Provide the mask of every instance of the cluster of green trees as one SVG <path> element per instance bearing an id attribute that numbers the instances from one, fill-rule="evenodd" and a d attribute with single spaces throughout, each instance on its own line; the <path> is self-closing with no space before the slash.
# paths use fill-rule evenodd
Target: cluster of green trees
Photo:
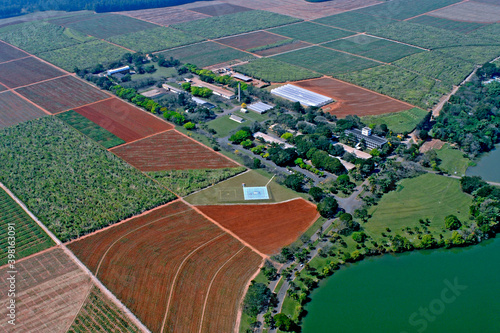
<path id="1" fill-rule="evenodd" d="M 133 103 L 144 108 L 149 111 L 153 113 L 160 111 L 161 105 L 156 102 L 152 99 L 144 96 L 138 93 L 135 89 L 129 88 L 124 88 L 118 84 L 114 86 L 109 89 L 114 93 L 120 98 L 128 100 Z"/>

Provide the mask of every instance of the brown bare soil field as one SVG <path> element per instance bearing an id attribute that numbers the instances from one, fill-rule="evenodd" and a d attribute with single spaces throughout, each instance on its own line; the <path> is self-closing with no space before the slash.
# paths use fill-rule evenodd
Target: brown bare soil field
<path id="1" fill-rule="evenodd" d="M 206 18 L 210 17 L 210 16 L 195 12 L 178 8 L 168 7 L 160 8 L 121 12 L 117 13 L 133 17 L 139 19 L 154 23 L 165 26 Z"/>
<path id="2" fill-rule="evenodd" d="M 104 101 L 74 109 L 78 113 L 127 142 L 133 141 L 161 132 L 174 128 L 174 126 L 152 115 L 142 111 L 135 107 L 117 98 L 114 98 Z"/>
<path id="3" fill-rule="evenodd" d="M 0 93 L 0 128 L 8 127 L 23 122 L 30 120 L 37 119 L 47 114 L 32 104 L 18 96 L 14 93 L 10 91 L 5 91 L 7 92 Z"/>
<path id="4" fill-rule="evenodd" d="M 297 239 L 319 217 L 315 206 L 300 198 L 286 202 L 274 204 L 215 205 L 197 206 L 202 212 L 222 225 L 263 253 L 268 254 L 273 254 L 284 246 L 288 245 Z"/>
<path id="5" fill-rule="evenodd" d="M 53 114 L 71 109 L 102 100 L 110 97 L 109 95 L 72 76 L 67 76 L 17 89 L 16 91 L 36 104 Z"/>
<path id="6" fill-rule="evenodd" d="M 377 115 L 397 112 L 413 108 L 412 105 L 376 93 L 335 79 L 327 78 L 321 78 L 296 82 L 292 84 L 332 98 L 337 101 L 322 108 L 323 110 L 335 115 L 340 118 L 350 115 L 366 116 L 367 115 Z"/>
<path id="7" fill-rule="evenodd" d="M 245 7 L 224 3 L 222 4 L 217 4 L 206 6 L 191 8 L 192 11 L 198 12 L 206 15 L 215 16 L 219 16 L 241 12 L 252 10 L 253 9 Z"/>
<path id="8" fill-rule="evenodd" d="M 279 41 L 289 39 L 287 38 L 263 31 L 259 31 L 237 36 L 225 38 L 217 40 L 217 42 L 239 49 L 245 50 L 256 47 L 272 44 Z"/>
<path id="9" fill-rule="evenodd" d="M 229 265 L 244 266 L 246 271 L 236 271 L 229 279 L 229 287 L 225 296 L 229 304 L 237 304 L 242 292 L 240 280 L 247 282 L 248 271 L 255 272 L 258 266 L 245 258 L 235 261 L 237 256 L 226 265 L 227 260 L 234 256 L 244 246 L 187 205 L 180 201 L 176 201 L 162 207 L 68 244 L 68 246 L 103 283 L 149 328 L 154 332 L 159 332 L 167 311 L 168 331 L 183 332 L 198 331 L 208 288 L 212 280 L 217 280 L 219 268 L 225 269 Z M 232 331 L 215 326 L 213 332 L 227 332 Z M 199 318 L 191 323 L 184 322 L 186 318 Z M 212 287 L 210 295 L 217 295 L 218 290 Z M 236 305 L 232 313 L 238 310 Z M 236 317 L 230 319 L 235 322 Z"/>
<path id="10" fill-rule="evenodd" d="M 255 54 L 257 54 L 261 56 L 269 56 L 278 54 L 286 52 L 303 48 L 312 45 L 310 44 L 305 42 L 299 41 L 297 41 L 292 43 L 277 47 L 255 52 Z"/>
<path id="11" fill-rule="evenodd" d="M 16 321 L 15 332 L 44 332 L 51 333 L 66 332 L 83 303 L 91 285 L 90 279 L 60 248 L 54 248 L 16 263 L 17 276 L 16 283 Z M 7 323 L 7 316 L 8 310 L 6 306 L 1 306 L 0 315 L 5 319 L 0 322 L 0 332 L 13 332 L 11 325 Z M 9 290 L 8 280 L 4 278 L 0 282 L 0 288 L 5 291 Z M 2 292 L 0 296 L 1 303 L 6 305 L 9 300 L 6 292 Z M 0 272 L 2 277 L 7 277 L 8 268 L 4 267 Z"/>
<path id="12" fill-rule="evenodd" d="M 220 269 L 211 286 L 205 306 L 205 310 L 202 322 L 202 328 L 201 332 L 231 332 L 235 324 L 239 306 L 239 300 L 242 299 L 247 283 L 255 272 L 257 267 L 261 264 L 262 258 L 248 248 L 245 248 L 240 252 L 229 262 Z M 234 296 L 230 298 L 226 296 L 230 295 Z"/>
<path id="13" fill-rule="evenodd" d="M 15 48 L 5 43 L 0 41 L 0 63 L 17 59 L 25 57 L 30 56 L 29 54 L 25 52 Z"/>
<path id="14" fill-rule="evenodd" d="M 451 20 L 459 21 L 483 23 L 491 23 L 500 22 L 500 6 L 496 5 L 484 3 L 480 3 L 471 1 L 469 2 L 464 2 L 429 13 L 428 15 Z"/>
<path id="15" fill-rule="evenodd" d="M 39 82 L 61 76 L 67 74 L 62 71 L 54 67 L 36 59 L 36 58 L 31 57 L 0 64 L 0 82 L 10 88 L 15 88 Z"/>
<path id="16" fill-rule="evenodd" d="M 437 139 L 433 139 L 430 141 L 425 142 L 422 146 L 421 146 L 419 150 L 421 153 L 425 153 L 426 152 L 434 149 L 437 150 L 441 149 L 444 145 L 446 143 L 442 141 Z"/>
<path id="17" fill-rule="evenodd" d="M 182 170 L 189 169 L 215 169 L 233 167 L 238 167 L 236 163 L 211 149 L 185 136 L 174 130 L 162 133 L 128 144 L 111 149 L 112 152 L 132 165 L 142 171 Z"/>

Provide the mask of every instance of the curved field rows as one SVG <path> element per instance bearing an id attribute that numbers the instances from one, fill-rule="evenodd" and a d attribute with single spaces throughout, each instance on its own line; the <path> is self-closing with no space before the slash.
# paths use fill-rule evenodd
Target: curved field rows
<path id="1" fill-rule="evenodd" d="M 217 299 L 209 302 L 219 302 L 217 286 L 222 285 L 228 289 L 224 296 L 231 308 L 226 310 L 231 317 L 220 323 L 225 327 L 214 326 L 212 332 L 228 332 L 226 326 L 235 324 L 240 299 L 250 276 L 258 269 L 261 257 L 249 250 L 253 254 L 246 257 L 236 256 L 245 246 L 179 200 L 144 214 L 72 242 L 67 245 L 97 277 L 153 332 L 161 332 L 165 322 L 165 332 L 198 332 L 201 326 L 201 320 L 208 293 Z M 234 266 L 238 267 L 228 279 L 229 285 L 225 286 L 218 281 L 219 272 Z M 207 309 L 206 313 L 207 319 L 217 315 Z M 246 261 L 252 255 L 252 261 Z M 210 289 L 212 281 L 216 281 Z"/>
<path id="2" fill-rule="evenodd" d="M 275 204 L 263 204 L 253 205 L 249 204 L 237 205 L 217 205 L 197 206 L 198 209 L 211 218 L 218 222 L 224 227 L 232 231 L 239 237 L 250 244 L 258 250 L 267 254 L 273 254 L 278 251 L 281 247 L 288 245 L 294 241 L 303 233 L 308 229 L 319 216 L 314 205 L 301 198 L 286 202 Z"/>

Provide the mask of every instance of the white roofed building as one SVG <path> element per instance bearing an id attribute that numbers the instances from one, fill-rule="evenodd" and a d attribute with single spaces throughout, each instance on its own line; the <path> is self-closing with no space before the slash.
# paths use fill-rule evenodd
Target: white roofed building
<path id="1" fill-rule="evenodd" d="M 302 88 L 289 84 L 282 86 L 271 90 L 271 94 L 281 97 L 294 102 L 298 102 L 303 105 L 307 106 L 311 106 L 320 107 L 328 104 L 334 102 L 332 98 L 310 91 L 306 89 Z"/>
<path id="2" fill-rule="evenodd" d="M 258 102 L 248 105 L 248 109 L 249 109 L 260 114 L 262 114 L 273 108 L 273 106 L 267 104 L 262 102 Z"/>

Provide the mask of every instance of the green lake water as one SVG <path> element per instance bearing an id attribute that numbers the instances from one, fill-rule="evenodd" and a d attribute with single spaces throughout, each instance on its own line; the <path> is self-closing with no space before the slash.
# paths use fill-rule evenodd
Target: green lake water
<path id="1" fill-rule="evenodd" d="M 353 332 L 358 333 L 409 333 L 438 332 L 471 333 L 475 332 L 488 333 L 500 332 L 500 236 L 472 247 L 446 250 L 417 251 L 403 254 L 374 257 L 349 265 L 322 282 L 319 287 L 311 295 L 311 302 L 306 305 L 307 314 L 303 321 L 303 333 Z"/>
<path id="2" fill-rule="evenodd" d="M 500 182 L 500 145 L 497 145 L 495 150 L 485 154 L 481 158 L 474 167 L 469 167 L 466 172 L 466 176 L 481 176 L 485 180 L 495 182 Z"/>

